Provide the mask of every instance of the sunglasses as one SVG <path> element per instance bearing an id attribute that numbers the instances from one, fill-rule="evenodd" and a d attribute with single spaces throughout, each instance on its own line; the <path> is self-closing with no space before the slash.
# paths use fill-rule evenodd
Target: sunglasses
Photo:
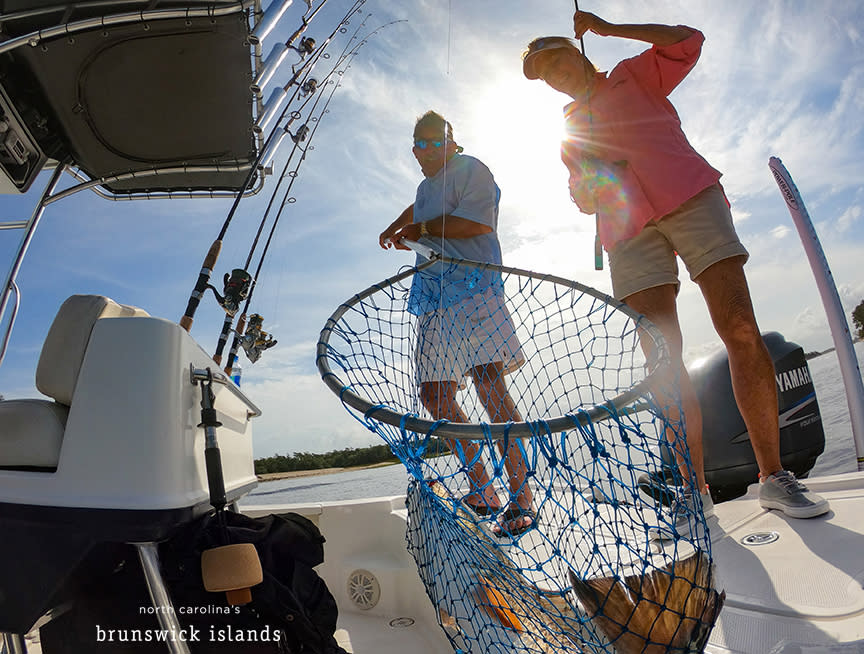
<path id="1" fill-rule="evenodd" d="M 574 41 L 572 39 L 560 37 L 548 37 L 546 38 L 539 38 L 531 43 L 528 51 L 525 55 L 526 57 L 537 53 L 541 51 L 552 49 L 556 49 L 569 46 L 581 52 Z"/>
<path id="2" fill-rule="evenodd" d="M 552 43 L 556 43 L 559 41 L 555 40 L 546 38 L 542 38 L 534 40 L 530 47 L 529 54 L 532 54 L 542 50 Z"/>
<path id="3" fill-rule="evenodd" d="M 438 149 L 444 145 L 444 141 L 440 140 L 414 139 L 414 145 L 417 149 L 426 150 L 428 146 L 432 146 L 433 148 Z"/>

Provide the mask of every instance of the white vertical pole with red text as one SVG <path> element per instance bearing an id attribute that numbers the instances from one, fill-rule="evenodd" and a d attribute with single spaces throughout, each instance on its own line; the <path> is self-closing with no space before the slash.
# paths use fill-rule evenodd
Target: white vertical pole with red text
<path id="1" fill-rule="evenodd" d="M 848 324 L 828 263 L 812 222 L 798 190 L 780 158 L 770 157 L 769 166 L 785 200 L 797 229 L 814 275 L 827 316 L 845 387 L 859 471 L 864 471 L 864 386 Z"/>

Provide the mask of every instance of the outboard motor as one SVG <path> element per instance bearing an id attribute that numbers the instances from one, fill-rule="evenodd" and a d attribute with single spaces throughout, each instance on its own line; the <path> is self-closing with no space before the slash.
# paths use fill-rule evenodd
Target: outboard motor
<path id="1" fill-rule="evenodd" d="M 745 494 L 748 485 L 758 480 L 758 468 L 745 424 L 738 410 L 733 393 L 727 355 L 724 349 L 688 370 L 703 410 L 703 446 L 706 478 L 714 501 L 724 501 Z M 800 345 L 786 341 L 778 332 L 768 332 L 762 335 L 774 363 L 779 403 L 780 448 L 782 465 L 800 478 L 805 478 L 824 449 L 825 440 L 821 417 L 809 368 Z"/>

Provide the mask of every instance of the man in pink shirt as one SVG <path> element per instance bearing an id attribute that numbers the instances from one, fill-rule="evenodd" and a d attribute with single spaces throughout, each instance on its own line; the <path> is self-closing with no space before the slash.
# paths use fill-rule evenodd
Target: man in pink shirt
<path id="1" fill-rule="evenodd" d="M 684 261 L 692 280 L 699 284 L 717 332 L 727 348 L 735 398 L 748 430 L 760 472 L 760 504 L 798 518 L 816 517 L 830 510 L 827 501 L 803 487 L 781 464 L 779 450 L 778 403 L 772 360 L 758 329 L 743 268 L 748 256 L 735 231 L 729 206 L 719 181 L 721 175 L 692 148 L 683 132 L 677 112 L 667 97 L 692 69 L 699 57 L 704 37 L 699 31 L 685 26 L 612 24 L 589 12 L 574 13 L 574 34 L 578 40 L 588 31 L 603 36 L 613 36 L 647 42 L 653 47 L 637 56 L 620 62 L 610 73 L 599 73 L 569 37 L 544 37 L 533 40 L 523 56 L 523 72 L 528 79 L 539 79 L 574 99 L 565 109 L 567 136 L 562 146 L 562 158 L 570 171 L 570 195 L 584 214 L 597 214 L 600 239 L 608 253 L 614 295 L 655 323 L 665 336 L 677 371 L 689 449 L 705 516 L 710 517 L 714 509 L 706 486 L 702 456 L 702 412 L 682 359 L 682 337 L 675 304 L 679 285 L 676 253 Z M 697 499 L 683 489 L 671 506 L 675 528 L 683 528 Z"/>

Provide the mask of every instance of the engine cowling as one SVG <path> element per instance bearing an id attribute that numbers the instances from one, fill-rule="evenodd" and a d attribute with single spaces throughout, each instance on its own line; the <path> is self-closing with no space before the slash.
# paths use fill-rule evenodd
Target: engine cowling
<path id="1" fill-rule="evenodd" d="M 715 501 L 727 500 L 744 494 L 748 485 L 757 481 L 759 472 L 747 429 L 737 407 L 733 393 L 727 355 L 725 349 L 691 367 L 689 373 L 702 407 L 703 419 L 703 443 L 706 478 Z M 824 451 L 825 437 L 819 408 L 807 361 L 800 346 L 787 340 L 777 332 L 763 333 L 763 339 L 773 359 L 778 393 L 781 462 L 785 468 L 791 470 L 800 478 L 806 477 L 820 454 Z"/>

